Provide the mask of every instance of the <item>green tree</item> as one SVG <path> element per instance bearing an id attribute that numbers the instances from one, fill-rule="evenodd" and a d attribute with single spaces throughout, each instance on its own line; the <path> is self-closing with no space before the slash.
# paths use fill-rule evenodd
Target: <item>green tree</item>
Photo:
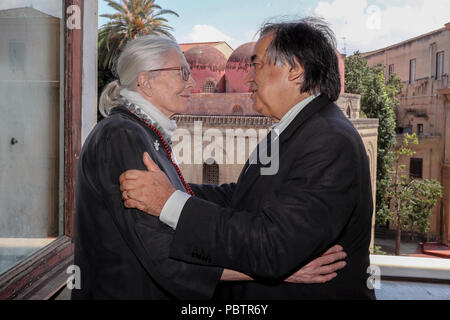
<path id="1" fill-rule="evenodd" d="M 129 40 L 134 39 L 138 36 L 151 34 L 160 35 L 164 35 L 173 39 L 170 31 L 174 29 L 167 24 L 168 20 L 162 16 L 169 14 L 179 17 L 177 13 L 171 10 L 163 10 L 159 5 L 155 4 L 155 0 L 123 0 L 119 1 L 105 0 L 109 6 L 117 11 L 117 13 L 100 15 L 111 20 L 100 28 L 98 42 L 99 50 L 99 65 L 104 69 L 114 70 L 113 69 L 116 58 Z"/>
<path id="2" fill-rule="evenodd" d="M 155 0 L 123 0 L 119 1 L 105 0 L 110 7 L 117 11 L 115 14 L 105 14 L 100 16 L 111 20 L 99 29 L 98 44 L 98 92 L 99 96 L 107 84 L 116 79 L 114 72 L 114 67 L 116 59 L 128 41 L 142 35 L 154 34 L 167 36 L 174 39 L 170 32 L 173 28 L 167 25 L 167 20 L 163 16 L 167 14 L 178 16 L 176 12 L 169 10 L 163 10 L 159 5 L 155 4 Z M 103 119 L 102 115 L 98 111 L 98 120 Z"/>
<path id="3" fill-rule="evenodd" d="M 352 56 L 345 58 L 345 91 L 349 93 L 353 93 L 361 95 L 361 117 L 378 118 L 379 122 L 377 148 L 376 196 L 376 221 L 377 225 L 381 225 L 385 224 L 389 216 L 388 201 L 388 189 L 390 182 L 394 160 L 393 150 L 396 144 L 396 132 L 395 134 L 396 123 L 395 110 L 399 103 L 395 96 L 401 92 L 402 87 L 400 78 L 392 74 L 386 83 L 384 76 L 384 67 L 380 65 L 369 67 L 364 59 L 358 51 Z"/>
<path id="4" fill-rule="evenodd" d="M 409 204 L 409 214 L 407 218 L 410 234 L 416 230 L 421 233 L 428 233 L 430 226 L 430 216 L 432 210 L 436 204 L 438 199 L 442 197 L 442 191 L 443 189 L 441 185 L 438 181 L 433 179 L 429 180 L 421 180 L 413 179 L 408 186 L 411 196 L 411 201 Z"/>
<path id="5" fill-rule="evenodd" d="M 402 164 L 406 160 L 413 156 L 415 153 L 410 146 L 419 144 L 416 134 L 406 134 L 401 145 L 395 150 L 395 162 L 392 180 L 389 187 L 389 196 L 391 199 L 391 209 L 388 218 L 396 228 L 397 233 L 396 240 L 395 255 L 399 255 L 400 251 L 401 235 L 402 231 L 410 231 L 411 233 L 416 230 L 423 233 L 429 231 L 429 219 L 432 208 L 436 205 L 437 199 L 442 198 L 442 186 L 435 180 L 426 180 L 410 179 L 405 171 L 406 165 Z"/>

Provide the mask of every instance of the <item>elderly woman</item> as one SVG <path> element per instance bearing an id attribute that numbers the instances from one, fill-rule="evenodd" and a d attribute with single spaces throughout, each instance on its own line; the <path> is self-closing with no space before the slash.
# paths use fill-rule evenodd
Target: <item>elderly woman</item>
<path id="1" fill-rule="evenodd" d="M 73 289 L 72 299 L 205 299 L 212 297 L 219 280 L 252 280 L 243 274 L 218 267 L 206 267 L 169 259 L 169 249 L 174 231 L 154 217 L 135 209 L 128 209 L 123 206 L 118 177 L 125 171 L 131 169 L 146 169 L 142 160 L 142 154 L 147 153 L 167 176 L 174 188 L 192 194 L 190 187 L 185 181 L 171 151 L 171 138 L 177 124 L 169 119 L 173 114 L 186 112 L 188 99 L 195 83 L 190 74 L 190 69 L 179 47 L 174 41 L 156 36 L 145 36 L 130 42 L 119 57 L 117 65 L 118 80 L 108 85 L 100 99 L 100 109 L 108 117 L 96 126 L 85 142 L 79 160 L 77 187 L 75 239 L 75 264 L 81 269 L 81 289 Z M 289 281 L 308 281 L 319 275 L 319 266 L 334 261 L 335 257 L 329 254 L 291 277 Z M 329 280 L 336 275 L 327 269 Z"/>

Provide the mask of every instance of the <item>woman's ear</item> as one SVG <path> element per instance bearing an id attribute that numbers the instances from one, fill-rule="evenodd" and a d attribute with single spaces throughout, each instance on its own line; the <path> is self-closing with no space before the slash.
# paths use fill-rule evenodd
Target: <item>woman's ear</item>
<path id="1" fill-rule="evenodd" d="M 148 73 L 142 72 L 138 75 L 137 81 L 137 85 L 140 90 L 148 96 L 152 97 L 152 90 L 151 79 Z"/>

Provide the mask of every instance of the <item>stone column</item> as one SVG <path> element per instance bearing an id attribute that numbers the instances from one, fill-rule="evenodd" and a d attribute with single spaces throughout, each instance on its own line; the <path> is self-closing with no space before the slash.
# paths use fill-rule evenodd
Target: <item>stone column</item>
<path id="1" fill-rule="evenodd" d="M 448 123 L 450 120 L 450 88 L 437 89 L 438 95 L 442 95 L 444 100 L 444 120 L 444 162 L 442 166 L 442 181 L 443 187 L 442 210 L 442 227 L 441 242 L 446 245 L 450 245 L 450 131 L 446 129 L 450 129 L 450 123 Z"/>

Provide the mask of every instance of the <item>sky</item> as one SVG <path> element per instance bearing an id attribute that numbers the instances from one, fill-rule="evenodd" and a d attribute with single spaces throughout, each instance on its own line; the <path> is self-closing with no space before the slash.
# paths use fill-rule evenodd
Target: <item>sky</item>
<path id="1" fill-rule="evenodd" d="M 338 48 L 342 53 L 351 54 L 357 50 L 365 52 L 385 47 L 443 27 L 446 23 L 450 22 L 450 0 L 325 0 L 321 1 L 305 0 L 229 0 L 225 1 L 199 0 L 190 1 L 182 0 L 155 0 L 164 9 L 169 9 L 178 13 L 181 17 L 167 16 L 169 23 L 174 29 L 173 34 L 179 43 L 192 42 L 225 41 L 234 49 L 247 42 L 257 40 L 257 31 L 263 22 L 271 18 L 315 16 L 321 17 L 328 21 L 336 36 Z M 113 13 L 104 0 L 99 0 L 99 15 L 106 13 Z M 107 20 L 99 17 L 99 25 L 104 24 Z"/>
<path id="2" fill-rule="evenodd" d="M 210 0 L 155 0 L 164 9 L 170 9 L 178 13 L 180 17 L 167 15 L 170 24 L 174 29 L 173 34 L 179 43 L 215 41 L 225 41 L 234 49 L 247 42 L 257 40 L 257 31 L 264 21 L 274 18 L 286 16 L 291 18 L 308 16 L 312 15 L 321 17 L 328 21 L 336 36 L 338 48 L 342 53 L 351 54 L 357 50 L 365 52 L 385 47 L 420 35 L 444 27 L 445 23 L 450 22 L 450 0 L 284 0 L 228 0 L 224 1 Z M 0 0 L 0 10 L 18 7 L 31 6 L 46 13 L 60 17 L 62 9 L 61 4 L 63 0 Z M 114 13 L 113 9 L 107 6 L 105 0 L 98 0 L 99 6 L 99 15 L 107 13 Z M 104 24 L 108 19 L 99 17 L 99 25 Z"/>

